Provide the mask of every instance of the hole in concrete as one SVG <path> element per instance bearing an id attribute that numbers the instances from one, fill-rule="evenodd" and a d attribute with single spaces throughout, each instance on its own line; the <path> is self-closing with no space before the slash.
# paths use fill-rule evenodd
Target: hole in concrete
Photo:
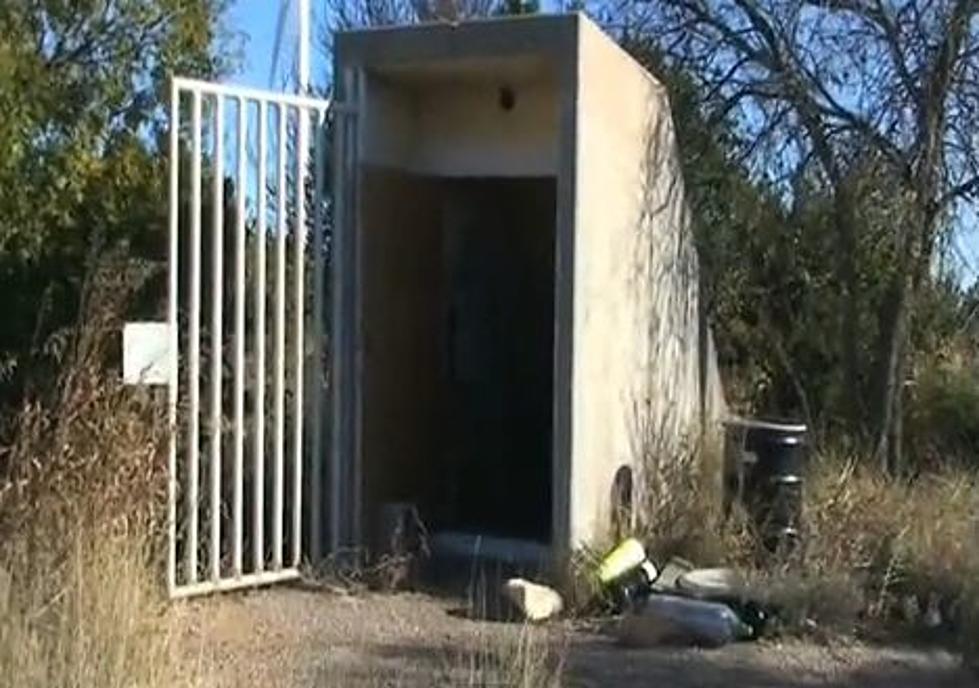
<path id="1" fill-rule="evenodd" d="M 515 107 L 516 101 L 516 95 L 513 89 L 508 86 L 504 86 L 499 89 L 499 104 L 502 109 L 506 111 L 510 111 Z"/>
<path id="2" fill-rule="evenodd" d="M 631 528 L 633 511 L 633 472 L 630 466 L 622 466 L 616 471 L 613 481 L 611 500 L 612 508 L 612 525 L 613 533 L 618 537 L 624 536 Z"/>

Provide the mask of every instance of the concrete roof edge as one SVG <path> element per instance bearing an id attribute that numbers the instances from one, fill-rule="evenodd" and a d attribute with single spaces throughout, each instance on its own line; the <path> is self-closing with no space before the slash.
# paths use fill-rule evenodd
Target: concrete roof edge
<path id="1" fill-rule="evenodd" d="M 346 29 L 336 32 L 337 37 L 400 31 L 414 31 L 440 27 L 461 28 L 471 26 L 481 26 L 497 24 L 518 23 L 561 23 L 575 20 L 581 16 L 586 16 L 582 11 L 547 13 L 516 15 L 509 15 L 486 17 L 475 17 L 456 22 L 448 21 L 436 21 L 368 26 Z"/>
<path id="2" fill-rule="evenodd" d="M 338 32 L 335 37 L 335 58 L 347 63 L 367 65 L 438 59 L 521 55 L 525 54 L 558 55 L 567 48 L 568 39 L 578 36 L 578 13 L 557 14 L 476 19 L 457 23 L 438 22 L 363 28 Z"/>

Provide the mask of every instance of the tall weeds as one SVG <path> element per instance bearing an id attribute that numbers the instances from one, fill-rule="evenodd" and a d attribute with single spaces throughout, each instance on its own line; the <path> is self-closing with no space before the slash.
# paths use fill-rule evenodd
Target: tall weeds
<path id="1" fill-rule="evenodd" d="M 163 604 L 153 569 L 147 565 L 149 543 L 134 534 L 118 534 L 106 537 L 84 526 L 65 531 L 64 551 L 40 564 L 21 555 L 3 557 L 8 572 L 16 572 L 17 565 L 31 565 L 31 577 L 10 573 L 4 613 L 0 620 L 0 672 L 6 685 L 28 688 L 46 688 L 54 686 L 121 688 L 138 687 L 153 688 L 191 683 L 189 676 L 182 678 L 171 611 Z"/>
<path id="2" fill-rule="evenodd" d="M 510 688 L 559 688 L 562 684 L 564 669 L 564 650 L 555 647 L 547 631 L 525 624 L 516 632 L 478 634 L 475 643 L 470 647 L 447 658 L 440 685 L 479 688 L 501 687 Z"/>
<path id="3" fill-rule="evenodd" d="M 725 517 L 712 485 L 704 485 L 695 473 L 683 470 L 670 477 L 670 488 L 656 491 L 656 501 L 647 504 L 641 535 L 655 559 L 662 560 L 677 554 L 702 566 L 735 566 L 757 582 L 767 599 L 781 607 L 790 620 L 852 630 L 909 629 L 925 625 L 938 626 L 946 639 L 967 628 L 967 618 L 979 618 L 979 603 L 973 603 L 979 571 L 979 501 L 976 496 L 979 475 L 968 468 L 947 467 L 919 475 L 912 480 L 884 476 L 862 457 L 829 452 L 812 455 L 805 485 L 803 536 L 799 552 L 789 560 L 772 557 L 761 548 L 753 524 L 737 506 Z"/>
<path id="4" fill-rule="evenodd" d="M 8 425 L 8 442 L 0 459 L 0 675 L 5 684 L 28 688 L 54 686 L 91 687 L 174 686 L 183 680 L 175 655 L 172 611 L 164 606 L 159 583 L 163 494 L 165 486 L 165 428 L 153 392 L 123 387 L 113 363 L 117 361 L 122 295 L 119 272 L 97 274 L 89 291 L 82 325 L 53 339 L 48 346 L 60 359 L 60 369 L 52 384 L 39 386 Z"/>

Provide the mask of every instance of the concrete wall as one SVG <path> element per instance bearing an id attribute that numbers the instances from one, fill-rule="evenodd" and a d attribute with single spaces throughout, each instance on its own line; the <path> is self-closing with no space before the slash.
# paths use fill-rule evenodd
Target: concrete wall
<path id="1" fill-rule="evenodd" d="M 364 86 L 364 101 L 368 106 L 361 119 L 363 147 L 361 158 L 364 165 L 401 169 L 407 172 L 415 152 L 418 123 L 417 103 L 411 92 L 403 86 L 378 76 L 367 76 Z"/>
<path id="2" fill-rule="evenodd" d="M 611 522 L 610 504 L 615 472 L 622 466 L 633 466 L 635 485 L 640 489 L 667 464 L 684 460 L 701 439 L 702 417 L 714 425 L 723 399 L 698 298 L 697 260 L 690 230 L 669 105 L 664 88 L 588 20 L 580 21 L 576 131 L 575 265 L 574 270 L 573 438 L 571 464 L 570 526 L 572 546 L 607 535 Z"/>
<path id="3" fill-rule="evenodd" d="M 394 167 L 425 175 L 456 177 L 477 176 L 543 176 L 556 174 L 558 136 L 557 87 L 554 78 L 545 70 L 495 79 L 468 79 L 423 81 L 416 73 L 409 78 L 397 75 L 367 75 L 366 91 L 369 107 L 365 114 L 365 137 L 364 162 L 373 165 Z M 500 90 L 505 86 L 516 96 L 512 108 L 506 109 L 500 106 Z M 491 61 L 485 69 L 494 74 Z"/>

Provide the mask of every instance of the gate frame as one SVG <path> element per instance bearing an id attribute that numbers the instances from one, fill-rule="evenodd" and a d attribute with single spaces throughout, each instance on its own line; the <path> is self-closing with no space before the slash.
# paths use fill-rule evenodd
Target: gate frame
<path id="1" fill-rule="evenodd" d="M 321 534 L 323 437 L 324 251 L 325 226 L 324 199 L 326 124 L 331 112 L 345 121 L 356 111 L 330 100 L 254 89 L 173 76 L 170 85 L 169 183 L 168 384 L 168 537 L 167 590 L 171 599 L 263 585 L 299 578 L 303 552 L 303 462 L 309 456 L 311 473 L 307 523 L 311 554 L 318 560 Z M 267 568 L 264 550 L 265 376 L 269 368 L 265 355 L 265 337 L 258 337 L 256 372 L 256 425 L 252 438 L 258 448 L 254 460 L 257 477 L 252 517 L 255 533 L 251 572 L 243 573 L 243 508 L 245 326 L 245 208 L 250 164 L 245 160 L 250 104 L 258 105 L 257 232 L 267 235 L 267 155 L 269 109 L 277 109 L 279 126 L 277 186 L 285 178 L 287 122 L 296 116 L 295 194 L 295 227 L 305 227 L 309 119 L 316 116 L 314 190 L 315 213 L 312 234 L 315 247 L 313 309 L 314 342 L 312 352 L 305 351 L 303 307 L 297 308 L 295 341 L 290 353 L 284 350 L 286 277 L 276 277 L 275 314 L 274 411 L 276 437 L 273 498 L 275 502 L 271 569 Z M 209 548 L 209 579 L 198 580 L 198 483 L 200 444 L 200 317 L 202 214 L 201 164 L 203 153 L 201 104 L 205 97 L 215 101 L 214 198 L 223 198 L 224 170 L 224 100 L 237 100 L 237 181 L 241 188 L 236 201 L 234 316 L 234 464 L 232 576 L 222 574 L 221 522 L 221 471 L 226 455 L 220 442 L 221 400 L 221 368 L 227 348 L 222 333 L 224 202 L 214 203 L 213 249 L 218 288 L 213 292 L 211 346 L 223 354 L 211 358 L 210 530 L 203 533 Z M 185 498 L 190 524 L 184 555 L 185 581 L 178 580 L 177 445 L 180 366 L 179 298 L 181 93 L 192 97 L 191 239 L 191 291 L 188 369 L 190 384 L 189 444 L 185 458 L 190 478 Z M 297 392 L 292 400 L 294 413 L 292 549 L 288 567 L 283 564 L 282 518 L 284 482 L 286 357 L 292 354 Z M 293 289 L 296 304 L 305 303 L 306 232 L 296 231 L 292 240 L 296 262 Z M 275 234 L 277 265 L 285 266 L 287 211 L 277 211 Z M 265 303 L 266 242 L 261 240 L 255 261 L 260 265 L 254 287 Z M 344 195 L 343 160 L 336 155 L 332 164 L 334 200 Z M 307 403 L 312 405 L 311 452 L 303 424 Z M 264 307 L 260 309 L 253 332 L 266 332 Z M 304 375 L 305 356 L 312 356 L 313 384 Z M 334 205 L 334 227 L 346 224 Z"/>

